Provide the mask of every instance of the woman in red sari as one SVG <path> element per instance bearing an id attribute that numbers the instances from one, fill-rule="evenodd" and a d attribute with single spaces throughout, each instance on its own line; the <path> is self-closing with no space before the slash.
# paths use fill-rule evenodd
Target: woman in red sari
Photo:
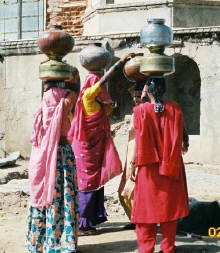
<path id="1" fill-rule="evenodd" d="M 179 105 L 174 102 L 168 102 L 162 101 L 162 96 L 165 91 L 165 82 L 164 78 L 150 78 L 143 92 L 150 98 L 150 103 L 146 102 L 134 108 L 135 150 L 135 157 L 134 162 L 138 169 L 135 185 L 134 202 L 131 219 L 136 225 L 136 230 L 139 253 L 153 253 L 156 240 L 157 223 L 160 223 L 160 230 L 162 234 L 161 248 L 164 253 L 175 253 L 176 220 L 188 215 L 188 198 L 185 171 L 182 156 L 182 151 L 183 133 L 184 125 L 182 112 Z"/>
<path id="2" fill-rule="evenodd" d="M 96 229 L 96 225 L 106 221 L 107 219 L 107 214 L 104 205 L 104 184 L 113 177 L 119 175 L 122 169 L 120 159 L 110 134 L 110 123 L 108 118 L 108 114 L 111 109 L 111 106 L 109 106 L 112 102 L 105 85 L 114 72 L 130 58 L 135 56 L 135 54 L 131 53 L 122 58 L 117 62 L 103 75 L 103 71 L 90 71 L 86 78 L 84 85 L 79 95 L 76 105 L 74 117 L 68 136 L 69 140 L 72 141 L 72 146 L 76 159 L 77 174 L 79 193 L 79 208 L 80 212 L 79 231 L 79 235 L 93 235 L 97 233 Z"/>

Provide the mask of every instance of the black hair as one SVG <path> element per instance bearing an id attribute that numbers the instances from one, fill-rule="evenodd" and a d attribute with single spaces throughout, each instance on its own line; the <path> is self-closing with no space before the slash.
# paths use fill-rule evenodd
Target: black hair
<path id="1" fill-rule="evenodd" d="M 134 91 L 142 91 L 145 85 L 145 83 L 141 82 L 137 82 L 134 87 Z"/>
<path id="2" fill-rule="evenodd" d="M 166 90 L 166 86 L 165 79 L 162 77 L 153 77 L 149 79 L 147 83 L 148 87 L 148 92 L 154 97 L 155 101 L 154 110 L 156 113 L 163 112 L 164 110 L 164 106 L 162 102 L 162 97 Z"/>

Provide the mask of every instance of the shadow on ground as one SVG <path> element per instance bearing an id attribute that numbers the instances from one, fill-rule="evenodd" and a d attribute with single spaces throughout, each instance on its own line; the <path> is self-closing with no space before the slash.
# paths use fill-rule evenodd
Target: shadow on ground
<path id="1" fill-rule="evenodd" d="M 123 240 L 121 241 L 111 242 L 107 243 L 91 244 L 79 246 L 79 250 L 83 253 L 95 253 L 99 252 L 102 253 L 106 253 L 110 252 L 113 253 L 134 252 L 137 248 L 136 240 L 125 241 Z M 184 244 L 186 245 L 177 246 L 176 248 L 176 252 L 174 253 L 218 253 L 220 252 L 220 248 L 219 246 L 211 245 L 207 245 L 193 244 L 195 245 L 188 244 Z M 159 249 L 156 251 L 154 252 L 159 252 Z"/>
<path id="2" fill-rule="evenodd" d="M 216 238 L 202 237 L 193 237 L 179 236 L 177 234 L 176 238 L 176 242 L 192 243 L 200 241 L 201 243 L 201 241 L 205 243 L 205 242 L 209 244 L 212 243 L 212 244 L 214 243 L 215 244 L 220 243 L 220 238 Z"/>
<path id="3" fill-rule="evenodd" d="M 7 169 L 20 167 L 23 165 L 17 164 L 6 164 L 8 165 L 4 165 L 0 166 L 0 169 L 5 170 Z"/>
<path id="4" fill-rule="evenodd" d="M 134 240 L 126 241 L 122 240 L 120 241 L 111 242 L 107 243 L 91 244 L 79 246 L 79 248 L 80 252 L 85 253 L 106 253 L 110 252 L 112 253 L 129 252 L 133 252 L 137 247 L 136 240 Z M 94 243 L 95 242 L 95 238 L 93 238 Z M 118 238 L 119 240 L 121 239 L 119 238 Z"/>
<path id="5" fill-rule="evenodd" d="M 192 244 L 187 245 L 187 244 L 185 245 L 177 246 L 176 251 L 176 253 L 215 253 L 220 252 L 220 248 L 219 246 L 211 245 L 206 245 L 196 244 L 190 245 Z"/>
<path id="6" fill-rule="evenodd" d="M 98 226 L 99 235 L 95 236 L 84 237 L 86 240 L 86 244 L 84 240 L 84 244 L 79 246 L 79 250 L 83 253 L 98 253 L 96 252 L 105 253 L 109 253 L 107 252 L 116 253 L 123 253 L 133 252 L 137 249 L 137 245 L 135 232 L 134 230 L 132 234 L 122 228 L 129 223 L 125 222 L 107 222 Z M 217 245 L 220 240 L 206 237 L 204 238 L 199 237 L 193 238 L 177 235 L 176 240 L 177 247 L 176 253 L 220 253 L 220 246 Z M 159 247 L 162 236 L 159 232 L 157 235 L 157 240 L 155 250 L 155 252 L 159 252 Z M 99 239 L 104 238 L 105 243 L 104 241 Z M 114 232 L 114 236 L 110 235 Z"/>
<path id="7" fill-rule="evenodd" d="M 103 223 L 101 224 L 97 227 L 99 232 L 99 233 L 103 234 L 104 233 L 110 233 L 114 232 L 125 231 L 123 228 L 124 226 L 128 224 L 128 222 L 106 222 L 108 223 Z"/>

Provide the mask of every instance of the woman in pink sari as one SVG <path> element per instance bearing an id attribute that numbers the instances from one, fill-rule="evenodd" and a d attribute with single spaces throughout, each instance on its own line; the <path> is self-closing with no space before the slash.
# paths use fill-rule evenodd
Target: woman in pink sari
<path id="1" fill-rule="evenodd" d="M 78 219 L 79 214 L 78 207 L 78 191 L 77 187 L 75 159 L 72 149 L 67 140 L 67 133 L 71 125 L 68 116 L 73 106 L 76 96 L 76 92 L 72 91 L 75 85 L 69 82 L 59 81 L 48 81 L 44 84 L 45 90 L 40 107 L 35 115 L 33 132 L 31 140 L 32 144 L 32 149 L 30 158 L 29 169 L 30 190 L 31 200 L 28 218 L 28 230 L 26 236 L 26 246 L 31 253 L 51 252 L 58 253 L 62 252 L 71 253 L 76 253 L 77 241 Z"/>
<path id="2" fill-rule="evenodd" d="M 91 72 L 87 75 L 85 83 L 80 93 L 76 104 L 75 115 L 70 131 L 68 135 L 69 139 L 73 141 L 72 147 L 76 156 L 77 176 L 78 180 L 79 194 L 80 224 L 79 222 L 80 235 L 87 235 L 96 234 L 96 225 L 107 220 L 106 216 L 107 216 L 104 204 L 104 185 L 107 181 L 121 173 L 122 169 L 120 159 L 110 134 L 110 125 L 108 117 L 108 114 L 111 110 L 111 99 L 106 89 L 105 84 L 112 74 L 119 66 L 124 64 L 129 58 L 135 56 L 135 54 L 129 54 L 121 59 L 108 70 L 104 75 L 100 70 Z"/>

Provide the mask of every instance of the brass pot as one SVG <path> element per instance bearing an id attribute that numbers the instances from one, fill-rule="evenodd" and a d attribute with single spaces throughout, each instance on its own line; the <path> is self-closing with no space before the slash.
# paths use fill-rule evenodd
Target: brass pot
<path id="1" fill-rule="evenodd" d="M 45 81 L 48 80 L 61 80 L 70 79 L 72 76 L 72 66 L 68 64 L 61 61 L 51 60 L 47 62 L 40 65 L 39 70 L 39 77 L 40 79 Z"/>
<path id="2" fill-rule="evenodd" d="M 127 79 L 132 82 L 139 82 L 147 80 L 147 79 L 146 75 L 142 74 L 140 71 L 140 63 L 142 58 L 143 60 L 143 56 L 137 56 L 133 58 L 127 62 L 126 63 L 124 67 L 124 73 Z"/>
<path id="3" fill-rule="evenodd" d="M 173 73 L 175 70 L 174 58 L 170 56 L 164 55 L 166 54 L 151 53 L 150 55 L 142 59 L 141 58 L 140 68 L 140 72 L 147 76 L 152 75 L 161 76 L 159 75 L 169 74 Z"/>

